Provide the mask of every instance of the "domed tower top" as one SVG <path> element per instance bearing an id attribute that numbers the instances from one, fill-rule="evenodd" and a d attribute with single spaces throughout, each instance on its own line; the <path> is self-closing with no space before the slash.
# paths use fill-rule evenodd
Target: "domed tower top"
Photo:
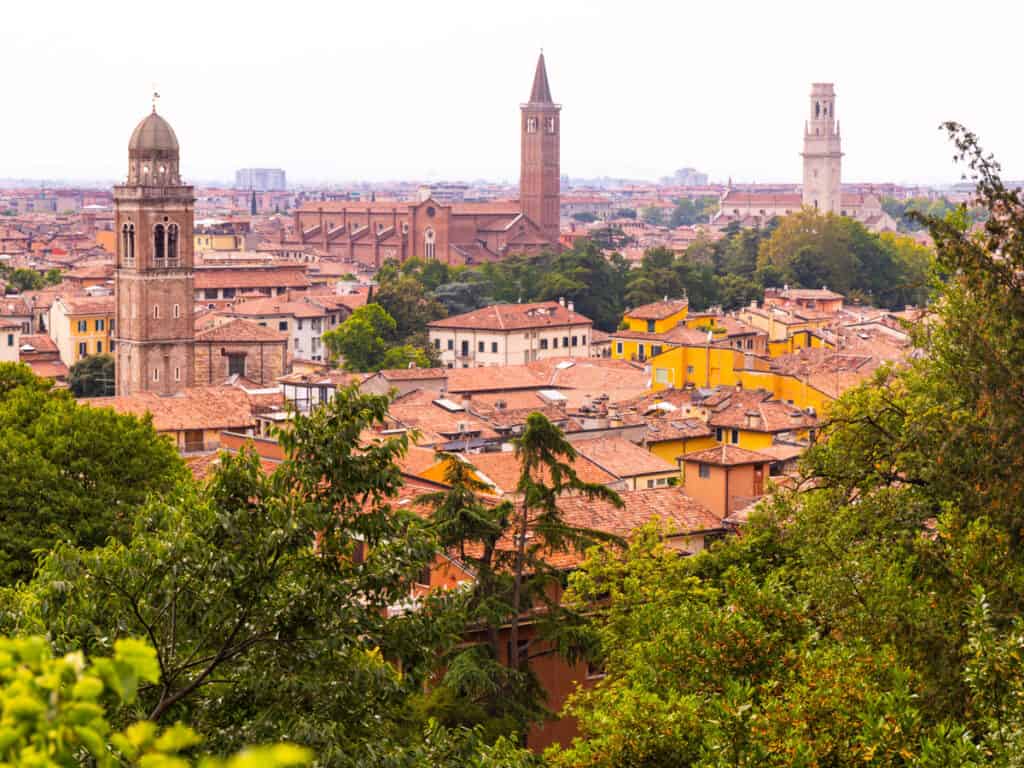
<path id="1" fill-rule="evenodd" d="M 175 134 L 169 123 L 157 113 L 154 106 L 153 112 L 138 123 L 131 136 L 129 143 L 129 170 L 127 183 L 131 185 L 154 186 L 176 186 L 181 184 L 179 172 L 179 145 Z"/>

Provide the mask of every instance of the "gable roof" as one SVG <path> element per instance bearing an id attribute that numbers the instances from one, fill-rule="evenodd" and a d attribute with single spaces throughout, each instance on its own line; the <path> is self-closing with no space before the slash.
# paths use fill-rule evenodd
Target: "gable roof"
<path id="1" fill-rule="evenodd" d="M 566 308 L 554 301 L 544 302 L 513 304 L 497 304 L 428 323 L 429 328 L 471 329 L 501 331 L 548 327 L 559 327 L 571 325 L 592 325 L 592 320 Z"/>
<path id="2" fill-rule="evenodd" d="M 625 313 L 629 318 L 648 320 L 658 320 L 665 319 L 679 312 L 688 308 L 688 300 L 684 298 L 659 301 L 640 306 Z"/>
<path id="3" fill-rule="evenodd" d="M 195 342 L 248 342 L 281 343 L 287 344 L 289 337 L 287 333 L 271 329 L 245 319 L 237 318 L 222 324 L 213 326 L 195 333 Z"/>
<path id="4" fill-rule="evenodd" d="M 734 445 L 724 443 L 719 446 L 687 454 L 682 457 L 686 462 L 696 462 L 721 466 L 736 466 L 750 464 L 768 463 L 774 461 L 773 457 L 754 451 L 747 450 Z"/>
<path id="5" fill-rule="evenodd" d="M 574 446 L 577 452 L 610 473 L 622 478 L 678 471 L 676 466 L 628 440 L 620 437 L 602 437 L 575 442 Z"/>

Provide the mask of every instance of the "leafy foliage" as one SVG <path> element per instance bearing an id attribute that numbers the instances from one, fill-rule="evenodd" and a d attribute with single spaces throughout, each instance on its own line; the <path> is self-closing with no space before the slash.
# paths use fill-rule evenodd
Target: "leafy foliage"
<path id="1" fill-rule="evenodd" d="M 125 706 L 135 702 L 140 684 L 155 684 L 160 680 L 154 650 L 141 641 L 128 638 L 115 642 L 112 656 L 95 658 L 90 666 L 80 651 L 55 660 L 43 637 L 20 638 L 0 638 L 0 759 L 4 764 L 30 767 L 92 765 L 107 768 L 132 765 L 142 768 L 251 768 L 284 768 L 311 764 L 312 755 L 308 750 L 289 744 L 248 748 L 227 759 L 204 757 L 196 763 L 189 757 L 202 740 L 191 728 L 179 723 L 162 729 L 149 720 L 136 721 L 115 733 L 106 716 L 104 702 L 111 698 Z"/>
<path id="2" fill-rule="evenodd" d="M 113 357 L 109 355 L 93 355 L 80 360 L 71 367 L 68 380 L 69 386 L 73 395 L 80 398 L 113 396 L 115 392 L 115 363 Z"/>
<path id="3" fill-rule="evenodd" d="M 926 221 L 936 246 L 934 315 L 913 331 L 920 352 L 899 369 L 882 368 L 872 381 L 834 403 L 823 436 L 803 458 L 804 483 L 792 491 L 780 491 L 739 536 L 685 561 L 666 552 L 652 528 L 625 553 L 598 551 L 572 581 L 572 593 L 581 604 L 598 605 L 587 631 L 604 661 L 606 676 L 592 691 L 578 693 L 568 709 L 580 719 L 582 735 L 571 747 L 549 754 L 555 766 L 650 765 L 1015 766 L 1024 761 L 1024 731 L 1020 728 L 1024 687 L 1024 527 L 1019 506 L 1024 493 L 1024 404 L 1020 395 L 1024 374 L 1024 202 L 999 181 L 997 166 L 967 130 L 947 126 L 989 212 L 982 232 L 972 231 L 966 207 Z M 807 218 L 780 234 L 810 247 L 839 222 Z"/>
<path id="4" fill-rule="evenodd" d="M 185 469 L 173 446 L 154 431 L 150 420 L 115 413 L 109 409 L 79 406 L 67 392 L 50 391 L 49 381 L 36 379 L 26 367 L 0 363 L 0 460 L 5 468 L 0 474 L 0 583 L 7 584 L 32 576 L 38 551 L 45 551 L 61 540 L 88 547 L 101 545 L 108 537 L 123 538 L 131 531 L 132 517 L 150 494 L 168 493 L 184 475 Z"/>

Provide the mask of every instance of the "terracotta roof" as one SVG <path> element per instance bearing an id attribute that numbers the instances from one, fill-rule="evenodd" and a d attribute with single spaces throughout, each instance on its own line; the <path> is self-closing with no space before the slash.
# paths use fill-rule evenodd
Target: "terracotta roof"
<path id="1" fill-rule="evenodd" d="M 826 300 L 843 299 L 844 295 L 836 293 L 825 288 L 819 289 L 789 288 L 778 293 L 781 297 L 793 300 L 803 299 L 804 300 Z"/>
<path id="2" fill-rule="evenodd" d="M 462 328 L 482 330 L 502 331 L 574 325 L 592 325 L 592 320 L 561 306 L 557 301 L 520 304 L 496 304 L 466 313 L 430 322 L 427 327 L 440 329 L 449 328 Z"/>
<path id="3" fill-rule="evenodd" d="M 685 494 L 680 487 L 663 488 L 618 492 L 625 506 L 617 508 L 609 502 L 587 499 L 581 496 L 564 496 L 559 501 L 559 507 L 567 521 L 573 525 L 592 528 L 624 537 L 658 516 L 668 524 L 671 533 L 682 534 L 721 530 L 722 521 L 703 505 Z"/>
<path id="4" fill-rule="evenodd" d="M 69 374 L 69 370 L 65 364 L 58 360 L 23 360 L 32 370 L 35 375 L 43 378 L 66 379 Z"/>
<path id="5" fill-rule="evenodd" d="M 379 372 L 382 377 L 389 381 L 411 381 L 426 380 L 442 378 L 447 378 L 448 369 L 442 368 L 404 368 L 402 369 L 386 369 Z"/>
<path id="6" fill-rule="evenodd" d="M 649 444 L 661 442 L 692 439 L 711 436 L 714 432 L 708 424 L 697 418 L 672 419 L 669 417 L 653 419 L 647 419 L 648 426 L 645 435 L 645 442 Z"/>
<path id="7" fill-rule="evenodd" d="M 453 393 L 469 393 L 481 391 L 497 391 L 547 388 L 549 385 L 548 378 L 541 373 L 525 365 L 501 367 L 459 368 L 448 369 L 447 391 Z"/>
<path id="8" fill-rule="evenodd" d="M 48 334 L 31 334 L 21 336 L 20 342 L 22 346 L 28 345 L 33 347 L 34 351 L 41 353 L 52 352 L 54 353 L 59 351 L 57 345 Z"/>
<path id="9" fill-rule="evenodd" d="M 779 400 L 770 400 L 770 393 L 763 390 L 744 390 L 730 395 L 728 399 L 715 407 L 709 417 L 710 426 L 745 429 L 751 431 L 772 433 L 816 427 L 818 422 L 817 418 L 806 413 L 799 408 Z"/>
<path id="10" fill-rule="evenodd" d="M 492 484 L 496 493 L 502 495 L 515 493 L 521 470 L 520 459 L 511 451 L 473 454 L 464 457 L 477 469 L 481 479 Z M 611 486 L 619 479 L 581 455 L 580 454 L 572 465 L 581 481 Z M 547 478 L 546 471 L 542 477 Z"/>
<path id="11" fill-rule="evenodd" d="M 67 307 L 70 313 L 75 315 L 110 314 L 114 314 L 116 306 L 114 295 L 93 297 L 85 296 L 64 296 L 58 297 L 60 301 Z"/>
<path id="12" fill-rule="evenodd" d="M 198 481 L 206 481 L 216 468 L 221 464 L 223 455 L 227 451 L 218 451 L 207 454 L 187 457 L 185 461 L 186 465 L 192 473 L 193 477 Z M 273 473 L 281 463 L 260 455 L 259 460 L 263 472 L 268 475 Z"/>
<path id="13" fill-rule="evenodd" d="M 268 328 L 248 320 L 239 318 L 195 332 L 195 338 L 196 342 L 251 343 L 259 342 L 266 343 L 282 343 L 287 344 L 289 337 L 287 333 Z"/>
<path id="14" fill-rule="evenodd" d="M 0 296 L 0 316 L 19 316 L 32 314 L 32 310 L 28 303 L 22 298 L 18 296 Z"/>
<path id="15" fill-rule="evenodd" d="M 695 462 L 723 466 L 734 466 L 770 462 L 774 459 L 767 455 L 745 449 L 729 444 L 722 445 L 683 455 L 683 459 L 687 462 Z"/>
<path id="16" fill-rule="evenodd" d="M 232 288 L 240 289 L 251 288 L 308 287 L 310 283 L 303 268 L 293 267 L 197 267 L 194 271 L 194 285 L 195 289 Z"/>
<path id="17" fill-rule="evenodd" d="M 323 307 L 309 301 L 295 300 L 286 300 L 285 296 L 276 297 L 268 297 L 247 299 L 233 305 L 230 311 L 231 314 L 251 317 L 274 316 L 291 316 L 301 318 L 322 318 L 329 312 Z"/>
<path id="18" fill-rule="evenodd" d="M 677 471 L 677 467 L 643 448 L 621 437 L 603 437 L 586 440 L 582 440 L 574 444 L 578 453 L 589 459 L 605 470 L 619 477 L 632 477 L 643 475 Z"/>
<path id="19" fill-rule="evenodd" d="M 420 430 L 419 444 L 431 446 L 448 442 L 463 434 L 479 438 L 497 438 L 498 434 L 488 424 L 464 410 L 450 411 L 433 402 L 440 398 L 440 393 L 418 389 L 397 398 L 389 406 L 389 416 L 403 426 Z"/>
<path id="20" fill-rule="evenodd" d="M 646 320 L 658 320 L 665 319 L 679 312 L 688 308 L 688 301 L 685 299 L 673 299 L 650 303 L 628 311 L 624 314 L 631 318 Z"/>
<path id="21" fill-rule="evenodd" d="M 95 407 L 108 407 L 119 413 L 141 416 L 151 412 L 155 429 L 159 432 L 174 432 L 188 430 L 203 430 L 248 428 L 255 425 L 249 400 L 244 391 L 229 387 L 199 387 L 185 390 L 179 394 L 163 397 L 153 393 L 141 393 L 103 398 L 86 398 L 79 400 L 80 404 Z"/>

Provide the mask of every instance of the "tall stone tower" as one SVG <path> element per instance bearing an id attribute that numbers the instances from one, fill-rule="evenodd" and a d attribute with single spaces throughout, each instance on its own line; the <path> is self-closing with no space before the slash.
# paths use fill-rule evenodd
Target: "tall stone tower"
<path id="1" fill-rule="evenodd" d="M 805 123 L 803 158 L 803 187 L 802 204 L 821 211 L 839 214 L 841 210 L 841 146 L 839 124 L 835 117 L 835 96 L 833 83 L 813 83 L 810 98 L 810 120 Z"/>
<path id="2" fill-rule="evenodd" d="M 542 52 L 538 59 L 529 102 L 521 105 L 521 154 L 520 203 L 524 214 L 539 226 L 545 236 L 554 244 L 558 244 L 560 213 L 560 105 L 553 103 L 547 76 L 544 57 Z"/>
<path id="3" fill-rule="evenodd" d="M 129 143 L 129 165 L 127 183 L 114 187 L 115 223 L 118 240 L 115 285 L 117 312 L 113 336 L 116 346 L 116 389 L 118 396 L 148 391 L 168 396 L 194 384 L 193 189 L 181 183 L 179 168 L 179 145 L 171 127 L 153 108 L 153 112 L 137 124 Z"/>

